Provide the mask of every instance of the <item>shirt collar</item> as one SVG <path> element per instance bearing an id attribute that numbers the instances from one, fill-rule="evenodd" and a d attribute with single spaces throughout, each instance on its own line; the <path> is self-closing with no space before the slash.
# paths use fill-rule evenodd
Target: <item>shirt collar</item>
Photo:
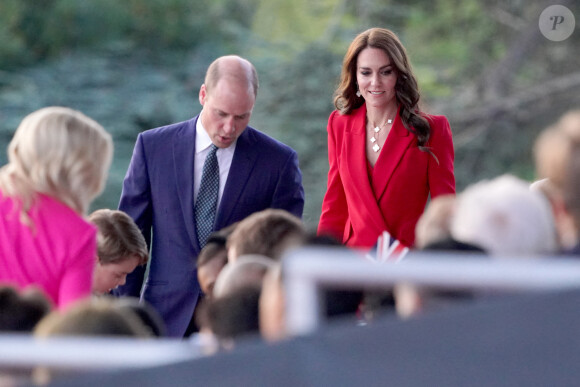
<path id="1" fill-rule="evenodd" d="M 203 109 L 197 120 L 196 125 L 196 148 L 195 146 L 196 153 L 200 153 L 210 146 L 212 143 L 211 139 L 208 134 L 202 123 L 201 117 L 203 113 Z"/>

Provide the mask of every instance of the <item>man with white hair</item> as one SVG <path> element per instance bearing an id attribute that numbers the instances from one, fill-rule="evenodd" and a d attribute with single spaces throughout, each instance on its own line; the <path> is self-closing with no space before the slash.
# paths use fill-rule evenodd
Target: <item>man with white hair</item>
<path id="1" fill-rule="evenodd" d="M 455 212 L 451 225 L 452 237 L 459 241 L 479 246 L 491 255 L 524 256 L 555 253 L 558 248 L 556 231 L 550 205 L 547 199 L 539 192 L 529 189 L 529 183 L 510 175 L 504 175 L 489 181 L 482 181 L 469 187 L 457 197 Z"/>

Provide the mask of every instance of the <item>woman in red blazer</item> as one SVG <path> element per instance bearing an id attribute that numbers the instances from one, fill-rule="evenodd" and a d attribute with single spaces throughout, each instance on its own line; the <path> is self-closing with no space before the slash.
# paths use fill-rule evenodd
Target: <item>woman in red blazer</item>
<path id="1" fill-rule="evenodd" d="M 404 48 L 395 34 L 387 29 L 373 28 L 358 35 L 351 44 L 344 58 L 341 78 L 334 102 L 337 110 L 331 113 L 328 123 L 329 174 L 327 191 L 324 198 L 318 233 L 333 235 L 350 247 L 371 248 L 384 230 L 407 246 L 413 246 L 415 226 L 425 207 L 429 194 L 433 197 L 456 192 L 453 168 L 454 152 L 450 127 L 446 117 L 429 115 L 418 110 L 419 95 L 418 87 Z"/>

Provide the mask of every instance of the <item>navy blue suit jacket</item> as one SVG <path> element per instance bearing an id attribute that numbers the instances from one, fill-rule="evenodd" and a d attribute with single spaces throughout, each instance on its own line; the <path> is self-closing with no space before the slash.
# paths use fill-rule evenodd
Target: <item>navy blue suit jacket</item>
<path id="1" fill-rule="evenodd" d="M 146 131 L 138 136 L 130 164 L 124 180 L 119 208 L 133 218 L 145 236 L 151 253 L 148 275 L 143 286 L 145 267 L 139 267 L 127 277 L 127 283 L 115 291 L 115 295 L 140 296 L 158 310 L 165 322 L 169 336 L 183 336 L 190 321 L 200 293 L 197 277 L 196 260 L 200 250 L 197 236 L 194 213 L 194 167 L 197 116 L 187 121 Z M 244 218 L 255 212 L 270 208 L 284 209 L 297 216 L 302 217 L 304 202 L 304 193 L 297 155 L 293 149 L 248 126 L 238 140 L 222 198 L 217 211 L 214 230 L 218 230 Z"/>

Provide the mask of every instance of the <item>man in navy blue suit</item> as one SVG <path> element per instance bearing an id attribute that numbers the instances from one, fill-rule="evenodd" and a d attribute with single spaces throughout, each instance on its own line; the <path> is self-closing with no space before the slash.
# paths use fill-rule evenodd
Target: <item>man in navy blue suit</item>
<path id="1" fill-rule="evenodd" d="M 301 218 L 304 204 L 304 193 L 297 155 L 293 149 L 248 126 L 257 95 L 258 81 L 256 70 L 250 62 L 236 55 L 217 58 L 210 66 L 199 92 L 199 100 L 203 108 L 199 115 L 187 121 L 149 130 L 139 134 L 124 182 L 119 209 L 129 214 L 141 229 L 150 248 L 151 256 L 147 279 L 143 266 L 137 269 L 127 277 L 126 284 L 115 291 L 118 296 L 139 296 L 154 306 L 165 320 L 169 336 L 182 337 L 188 327 L 201 292 L 197 279 L 196 258 L 204 244 L 203 237 L 198 236 L 195 205 L 201 185 L 204 163 L 214 144 L 219 168 L 219 192 L 212 230 L 218 230 L 266 208 L 280 208 Z"/>

